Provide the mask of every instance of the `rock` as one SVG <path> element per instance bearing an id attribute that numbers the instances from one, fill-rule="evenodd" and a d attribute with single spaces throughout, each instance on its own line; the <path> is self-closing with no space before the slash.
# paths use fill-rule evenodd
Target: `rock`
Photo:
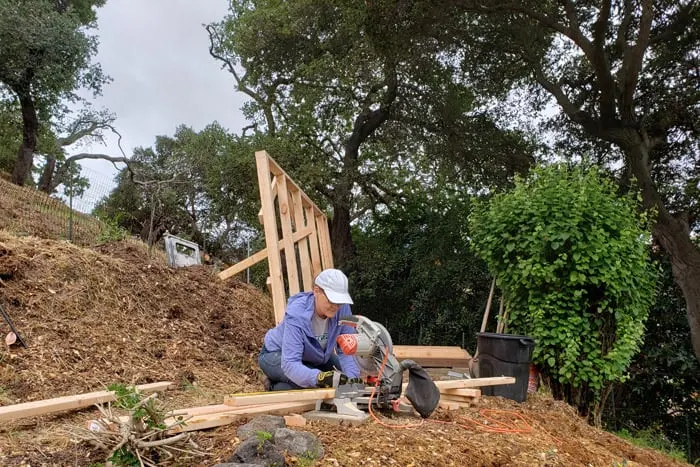
<path id="1" fill-rule="evenodd" d="M 285 459 L 283 454 L 274 444 L 267 440 L 259 440 L 255 438 L 250 438 L 240 444 L 237 450 L 227 462 L 236 465 L 275 467 L 283 467 L 285 464 Z"/>
<path id="2" fill-rule="evenodd" d="M 257 438 L 257 433 L 262 432 L 269 433 L 271 438 L 276 429 L 279 428 L 285 427 L 284 417 L 271 415 L 262 415 L 255 418 L 246 424 L 240 426 L 237 430 L 237 435 L 240 440 L 244 441 L 250 438 Z"/>
<path id="3" fill-rule="evenodd" d="M 324 454 L 324 448 L 318 437 L 311 433 L 300 431 L 296 431 L 285 428 L 277 428 L 274 434 L 274 443 L 280 449 L 294 456 L 301 456 L 316 459 L 322 458 Z"/>

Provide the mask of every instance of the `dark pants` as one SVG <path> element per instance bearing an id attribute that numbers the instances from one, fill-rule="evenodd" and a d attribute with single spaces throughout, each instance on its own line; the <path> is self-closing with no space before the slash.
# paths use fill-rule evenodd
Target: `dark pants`
<path id="1" fill-rule="evenodd" d="M 303 389 L 288 378 L 284 373 L 281 367 L 281 351 L 270 352 L 263 346 L 259 356 L 259 365 L 261 369 L 270 381 L 271 385 L 271 390 L 278 391 L 298 389 Z M 329 371 L 341 368 L 337 355 L 332 354 L 329 361 L 319 365 L 311 364 L 307 362 L 302 362 L 305 366 L 323 371 Z"/>

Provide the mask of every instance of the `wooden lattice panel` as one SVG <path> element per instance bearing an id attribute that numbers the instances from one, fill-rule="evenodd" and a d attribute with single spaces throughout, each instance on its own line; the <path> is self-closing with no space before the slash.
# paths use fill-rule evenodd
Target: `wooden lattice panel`
<path id="1" fill-rule="evenodd" d="M 264 151 L 257 151 L 256 156 L 257 172 L 261 203 L 259 218 L 264 228 L 266 248 L 218 274 L 221 279 L 225 279 L 241 272 L 267 257 L 269 269 L 268 285 L 272 296 L 276 323 L 280 322 L 284 315 L 287 297 L 302 291 L 310 291 L 313 286 L 313 278 L 324 269 L 334 267 L 327 219 L 325 213 L 321 211 L 278 164 Z M 284 265 L 281 257 L 284 252 Z"/>

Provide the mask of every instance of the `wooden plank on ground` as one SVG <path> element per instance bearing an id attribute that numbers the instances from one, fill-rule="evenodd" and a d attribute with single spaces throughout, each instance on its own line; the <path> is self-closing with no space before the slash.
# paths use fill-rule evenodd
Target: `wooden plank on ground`
<path id="1" fill-rule="evenodd" d="M 466 403 L 470 403 L 475 402 L 479 400 L 479 398 L 475 398 L 463 396 L 456 396 L 444 394 L 441 393 L 440 398 L 440 400 L 454 402 Z"/>
<path id="2" fill-rule="evenodd" d="M 435 381 L 436 386 L 440 389 L 440 391 L 447 389 L 468 388 L 476 388 L 480 387 L 501 385 L 514 384 L 516 380 L 514 377 L 505 377 L 500 377 L 476 378 L 469 379 L 449 380 Z"/>
<path id="3" fill-rule="evenodd" d="M 111 391 L 98 391 L 84 394 L 67 396 L 56 398 L 29 402 L 0 407 L 0 422 L 3 422 L 64 411 L 74 410 L 91 406 L 95 404 L 103 403 L 115 400 L 115 394 Z M 173 382 L 159 382 L 135 386 L 143 393 L 161 391 L 173 386 Z"/>
<path id="4" fill-rule="evenodd" d="M 324 399 L 332 399 L 335 395 L 335 389 L 331 388 L 327 389 L 309 389 L 286 391 L 258 392 L 259 393 L 241 393 L 229 395 L 224 397 L 224 404 L 234 407 L 244 407 L 244 406 L 305 401 L 312 401 Z M 515 378 L 511 377 L 493 377 L 489 378 L 478 378 L 453 380 L 435 381 L 436 386 L 442 391 L 447 389 L 468 388 L 508 384 L 515 384 Z M 409 383 L 403 383 L 404 392 Z"/>
<path id="5" fill-rule="evenodd" d="M 393 352 L 397 359 L 412 359 L 417 361 L 421 359 L 444 359 L 469 360 L 471 357 L 467 351 L 457 346 L 421 346 L 399 345 L 393 345 Z"/>
<path id="6" fill-rule="evenodd" d="M 236 407 L 240 407 L 260 404 L 283 403 L 306 401 L 314 401 L 324 399 L 329 399 L 335 397 L 335 389 L 329 388 L 327 389 L 307 389 L 287 391 L 279 391 L 252 393 L 242 393 L 225 396 L 224 401 L 225 405 Z"/>
<path id="7" fill-rule="evenodd" d="M 169 432 L 173 433 L 195 431 L 221 426 L 232 423 L 243 418 L 248 418 L 253 415 L 266 414 L 282 415 L 306 411 L 315 409 L 315 401 L 302 401 L 300 402 L 292 402 L 261 405 L 238 410 L 196 416 L 186 422 L 185 426 L 175 428 Z M 166 424 L 174 422 L 170 421 L 166 420 Z"/>
<path id="8" fill-rule="evenodd" d="M 447 388 L 439 390 L 443 394 L 477 398 L 481 396 L 481 392 L 479 389 L 471 388 L 456 388 L 452 389 Z"/>

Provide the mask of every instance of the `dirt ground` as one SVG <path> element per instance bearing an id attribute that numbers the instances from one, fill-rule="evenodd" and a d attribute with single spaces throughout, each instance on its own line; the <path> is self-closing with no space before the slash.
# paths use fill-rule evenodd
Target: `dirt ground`
<path id="1" fill-rule="evenodd" d="M 174 409 L 222 402 L 226 393 L 260 391 L 262 384 L 256 361 L 264 332 L 273 324 L 271 300 L 257 289 L 235 280 L 220 282 L 206 266 L 174 270 L 163 263 L 162 255 L 150 258 L 144 245 L 131 240 L 84 249 L 65 242 L 16 236 L 0 230 L 0 301 L 29 347 L 0 347 L 0 406 L 99 390 L 114 382 L 137 384 L 166 380 L 176 382 L 177 388 L 163 394 L 164 401 Z M 336 426 L 314 421 L 303 428 L 320 436 L 327 453 L 318 466 L 509 466 L 655 466 L 680 464 L 655 451 L 639 448 L 613 435 L 587 425 L 572 408 L 543 395 L 534 395 L 524 404 L 486 396 L 475 406 L 455 412 L 438 411 L 427 420 L 383 415 L 359 427 Z M 95 409 L 28 419 L 0 425 L 0 466 L 90 466 L 104 461 L 104 453 L 74 439 L 69 430 L 99 415 Z M 236 424 L 195 433 L 195 439 L 207 456 L 195 459 L 180 459 L 175 465 L 213 465 L 228 459 L 237 446 Z M 290 457 L 290 465 L 309 465 Z M 4 335 L 8 327 L 0 321 L 0 334 Z"/>

